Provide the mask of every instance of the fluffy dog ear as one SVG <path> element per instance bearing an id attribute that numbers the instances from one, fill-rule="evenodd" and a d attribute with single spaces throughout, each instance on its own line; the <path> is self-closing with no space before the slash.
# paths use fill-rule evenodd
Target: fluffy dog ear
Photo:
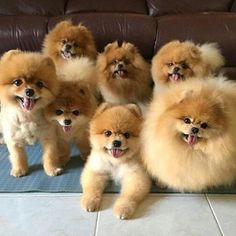
<path id="1" fill-rule="evenodd" d="M 136 117 L 141 118 L 142 117 L 142 113 L 140 107 L 138 105 L 134 104 L 128 104 L 124 106 L 127 107 Z"/>
<path id="2" fill-rule="evenodd" d="M 13 49 L 15 50 L 10 50 L 3 54 L 3 56 L 1 58 L 1 62 L 4 62 L 10 59 L 11 59 L 12 56 L 15 55 L 22 53 L 23 52 L 19 49 Z"/>
<path id="3" fill-rule="evenodd" d="M 54 29 L 53 30 L 55 29 L 56 30 L 60 29 L 61 31 L 61 28 L 66 28 L 72 25 L 72 21 L 68 19 L 69 20 L 60 21 L 62 22 L 57 23 Z"/>
<path id="4" fill-rule="evenodd" d="M 107 44 L 104 49 L 105 54 L 106 53 L 112 49 L 118 48 L 119 46 L 117 41 L 115 41 L 115 42 Z"/>
<path id="5" fill-rule="evenodd" d="M 125 42 L 123 42 L 122 45 L 123 48 L 132 53 L 138 53 L 138 49 L 137 48 L 134 44 Z"/>
<path id="6" fill-rule="evenodd" d="M 184 100 L 189 98 L 189 96 L 191 96 L 193 92 L 193 90 L 186 90 L 184 91 L 180 94 L 178 101 L 177 99 L 177 102 L 178 104 L 183 102 Z"/>
<path id="7" fill-rule="evenodd" d="M 105 102 L 101 104 L 97 109 L 94 116 L 95 117 L 100 114 L 104 112 L 106 110 L 114 106 L 114 105 L 110 103 Z"/>
<path id="8" fill-rule="evenodd" d="M 45 57 L 42 59 L 41 66 L 44 67 L 53 67 L 56 71 L 55 65 L 53 61 L 50 57 Z"/>

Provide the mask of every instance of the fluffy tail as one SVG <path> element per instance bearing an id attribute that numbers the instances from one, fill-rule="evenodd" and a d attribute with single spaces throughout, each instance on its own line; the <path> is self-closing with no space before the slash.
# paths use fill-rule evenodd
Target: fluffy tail
<path id="1" fill-rule="evenodd" d="M 224 65 L 225 61 L 225 60 L 221 52 L 217 43 L 206 43 L 200 46 L 199 45 L 200 52 L 201 50 L 203 60 L 208 66 L 210 73 L 214 74 L 215 73 Z"/>

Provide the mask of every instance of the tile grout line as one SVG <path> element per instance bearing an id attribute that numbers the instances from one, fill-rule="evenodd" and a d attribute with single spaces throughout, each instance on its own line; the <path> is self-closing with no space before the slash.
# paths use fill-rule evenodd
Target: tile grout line
<path id="1" fill-rule="evenodd" d="M 100 211 L 98 211 L 97 214 L 95 225 L 94 236 L 98 235 L 97 234 L 98 229 L 98 225 L 99 219 Z"/>
<path id="2" fill-rule="evenodd" d="M 214 218 L 217 225 L 219 229 L 222 236 L 224 236 L 224 234 L 219 222 L 213 208 L 209 199 L 206 193 L 205 196 L 205 197 L 207 201 L 209 206 Z"/>

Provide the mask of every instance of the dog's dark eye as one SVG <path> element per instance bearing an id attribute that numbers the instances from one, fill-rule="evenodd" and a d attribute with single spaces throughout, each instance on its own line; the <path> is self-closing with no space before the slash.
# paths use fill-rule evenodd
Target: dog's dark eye
<path id="1" fill-rule="evenodd" d="M 79 110 L 75 110 L 71 113 L 73 113 L 73 115 L 78 116 L 80 114 Z"/>
<path id="2" fill-rule="evenodd" d="M 80 46 L 76 43 L 74 43 L 74 47 L 78 47 Z"/>
<path id="3" fill-rule="evenodd" d="M 17 86 L 19 86 L 24 82 L 22 80 L 18 79 L 17 79 L 12 82 L 12 83 Z"/>
<path id="4" fill-rule="evenodd" d="M 106 130 L 104 133 L 106 137 L 108 137 L 112 135 L 112 132 L 110 130 Z"/>
<path id="5" fill-rule="evenodd" d="M 66 42 L 66 39 L 62 39 L 61 43 L 62 41 L 62 44 L 66 44 L 67 40 Z"/>
<path id="6" fill-rule="evenodd" d="M 128 139 L 130 136 L 131 135 L 127 132 L 123 134 L 126 139 Z"/>
<path id="7" fill-rule="evenodd" d="M 63 111 L 59 109 L 55 111 L 55 114 L 58 116 L 63 114 Z"/>
<path id="8" fill-rule="evenodd" d="M 191 120 L 188 118 L 184 118 L 183 122 L 184 120 L 184 123 L 189 124 L 191 123 Z"/>
<path id="9" fill-rule="evenodd" d="M 186 63 L 182 63 L 181 65 L 183 69 L 188 69 L 189 67 Z"/>
<path id="10" fill-rule="evenodd" d="M 130 61 L 127 59 L 125 59 L 124 62 L 126 65 L 130 64 Z"/>
<path id="11" fill-rule="evenodd" d="M 168 65 L 170 67 L 174 65 L 173 63 L 167 63 L 167 67 Z"/>
<path id="12" fill-rule="evenodd" d="M 208 125 L 207 123 L 203 123 L 199 126 L 201 126 L 201 128 L 205 129 L 209 126 Z"/>
<path id="13" fill-rule="evenodd" d="M 113 60 L 111 63 L 111 64 L 116 65 L 118 62 L 118 60 Z"/>
<path id="14" fill-rule="evenodd" d="M 44 87 L 44 85 L 42 81 L 37 81 L 36 84 L 37 87 L 40 88 L 40 89 Z"/>

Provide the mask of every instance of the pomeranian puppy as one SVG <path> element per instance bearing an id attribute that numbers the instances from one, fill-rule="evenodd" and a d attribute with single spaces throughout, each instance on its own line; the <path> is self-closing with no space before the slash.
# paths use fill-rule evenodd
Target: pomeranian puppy
<path id="1" fill-rule="evenodd" d="M 168 43 L 163 46 L 157 53 L 153 58 L 151 70 L 153 79 L 156 84 L 167 84 L 170 82 L 175 82 L 179 81 L 184 80 L 190 77 L 205 77 L 217 73 L 220 68 L 224 65 L 224 58 L 221 53 L 216 43 L 208 43 L 201 45 L 197 45 L 190 41 L 186 41 L 182 42 L 176 40 Z"/>
<path id="2" fill-rule="evenodd" d="M 150 66 L 144 59 L 133 44 L 124 42 L 119 48 L 118 42 L 114 42 L 109 44 L 105 47 L 104 52 L 98 56 L 97 65 L 98 80 L 99 86 L 102 96 L 106 102 L 110 102 L 116 104 L 120 104 L 135 103 L 142 104 L 148 102 L 151 96 L 152 88 L 152 81 L 150 71 Z"/>
<path id="3" fill-rule="evenodd" d="M 60 89 L 58 94 L 56 98 L 45 110 L 45 117 L 56 127 L 57 131 L 57 138 L 59 143 L 58 145 L 61 163 L 64 165 L 69 161 L 70 155 L 70 148 L 73 143 L 77 145 L 80 151 L 80 154 L 83 159 L 86 159 L 90 151 L 89 134 L 88 130 L 89 122 L 94 114 L 96 107 L 96 100 L 94 96 L 88 87 L 82 83 L 78 83 L 74 81 L 62 81 L 60 84 Z"/>
<path id="4" fill-rule="evenodd" d="M 52 58 L 58 70 L 60 70 L 63 65 L 69 60 L 73 58 L 84 56 L 89 58 L 92 60 L 96 60 L 97 53 L 95 43 L 92 34 L 86 27 L 81 24 L 77 25 L 73 25 L 71 21 L 67 20 L 58 23 L 46 36 L 44 40 L 43 47 L 43 53 L 48 56 Z"/>
<path id="5" fill-rule="evenodd" d="M 58 83 L 55 66 L 53 62 L 49 57 L 45 57 L 38 53 L 27 52 L 23 52 L 19 50 L 11 50 L 3 55 L 0 62 L 0 89 L 1 111 L 1 119 L 4 139 L 8 148 L 10 155 L 10 159 L 12 167 L 11 172 L 11 176 L 19 177 L 27 174 L 28 170 L 27 157 L 23 146 L 27 144 L 32 144 L 38 141 L 42 144 L 43 150 L 43 164 L 46 175 L 53 176 L 60 174 L 62 170 L 59 165 L 56 140 L 56 135 L 55 131 L 52 127 L 46 120 L 43 114 L 43 110 L 55 97 L 58 91 Z"/>
<path id="6" fill-rule="evenodd" d="M 209 78 L 206 80 L 195 78 L 177 84 L 173 84 L 164 90 L 160 94 L 156 94 L 147 114 L 147 118 L 144 124 L 142 135 L 143 153 L 143 160 L 149 173 L 161 183 L 177 190 L 182 191 L 201 191 L 211 187 L 215 187 L 221 185 L 229 185 L 236 179 L 236 84 L 231 81 L 227 81 L 222 78 L 217 79 Z"/>
<path id="7" fill-rule="evenodd" d="M 81 181 L 83 192 L 81 203 L 82 208 L 90 212 L 98 210 L 101 204 L 102 194 L 109 179 L 112 179 L 117 182 L 120 182 L 122 187 L 121 194 L 114 206 L 114 212 L 117 217 L 121 219 L 126 219 L 132 216 L 138 204 L 148 193 L 150 189 L 150 180 L 141 163 L 140 150 L 140 142 L 139 137 L 142 120 L 141 112 L 138 106 L 134 104 L 120 105 L 116 106 L 109 103 L 103 103 L 97 110 L 90 124 L 90 141 L 92 146 L 92 150 L 81 176 Z"/>

